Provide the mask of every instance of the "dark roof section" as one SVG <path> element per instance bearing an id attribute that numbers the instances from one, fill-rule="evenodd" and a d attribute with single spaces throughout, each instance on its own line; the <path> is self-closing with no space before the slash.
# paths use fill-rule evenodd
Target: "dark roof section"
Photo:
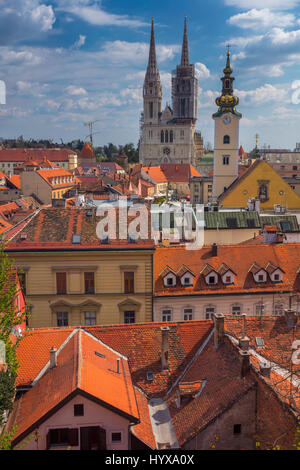
<path id="1" fill-rule="evenodd" d="M 204 212 L 205 224 L 205 230 L 226 229 L 234 229 L 257 228 L 261 228 L 261 223 L 260 218 L 258 212 L 238 211 L 233 211 L 229 212 Z"/>

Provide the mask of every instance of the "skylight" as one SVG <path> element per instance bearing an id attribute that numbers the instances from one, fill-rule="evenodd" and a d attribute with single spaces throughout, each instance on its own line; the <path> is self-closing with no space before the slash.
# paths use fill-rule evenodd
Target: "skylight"
<path id="1" fill-rule="evenodd" d="M 81 234 L 73 234 L 72 237 L 72 244 L 80 244 L 81 242 Z"/>
<path id="2" fill-rule="evenodd" d="M 256 346 L 259 348 L 264 348 L 265 346 L 264 339 L 261 337 L 257 337 L 255 338 L 256 344 Z"/>

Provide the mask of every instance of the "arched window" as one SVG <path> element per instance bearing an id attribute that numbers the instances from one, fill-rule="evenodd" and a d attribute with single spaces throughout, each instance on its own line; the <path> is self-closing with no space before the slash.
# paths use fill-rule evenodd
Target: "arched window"
<path id="1" fill-rule="evenodd" d="M 225 135 L 223 139 L 223 143 L 226 144 L 230 144 L 230 136 L 229 135 Z"/>
<path id="2" fill-rule="evenodd" d="M 170 143 L 173 143 L 173 130 L 171 130 L 170 133 Z"/>
<path id="3" fill-rule="evenodd" d="M 165 134 L 165 141 L 167 144 L 168 140 L 168 132 L 166 129 Z"/>
<path id="4" fill-rule="evenodd" d="M 161 134 L 161 143 L 164 143 L 164 132 L 162 129 Z"/>

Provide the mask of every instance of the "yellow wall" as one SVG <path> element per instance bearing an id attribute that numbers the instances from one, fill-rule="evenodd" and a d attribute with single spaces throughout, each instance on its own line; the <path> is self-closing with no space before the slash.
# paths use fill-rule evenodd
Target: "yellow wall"
<path id="1" fill-rule="evenodd" d="M 117 252 L 53 253 L 10 253 L 17 267 L 22 268 L 26 274 L 26 302 L 31 305 L 31 315 L 29 326 L 35 328 L 57 326 L 56 317 L 56 311 L 69 311 L 69 325 L 84 325 L 84 311 L 97 311 L 97 324 L 105 324 L 124 323 L 124 310 L 136 310 L 136 322 L 145 322 L 152 321 L 152 252 L 123 252 Z M 67 295 L 56 295 L 56 272 L 67 272 Z M 84 294 L 84 272 L 95 272 L 95 294 Z M 124 294 L 124 274 L 126 270 L 135 272 L 134 294 Z"/>
<path id="2" fill-rule="evenodd" d="M 279 204 L 285 206 L 289 209 L 300 209 L 300 198 L 272 167 L 266 161 L 260 161 L 256 168 L 244 179 L 220 202 L 223 207 L 247 207 L 249 198 L 257 198 L 258 194 L 259 180 L 269 181 L 269 199 L 261 204 L 261 209 L 274 209 L 274 204 Z"/>

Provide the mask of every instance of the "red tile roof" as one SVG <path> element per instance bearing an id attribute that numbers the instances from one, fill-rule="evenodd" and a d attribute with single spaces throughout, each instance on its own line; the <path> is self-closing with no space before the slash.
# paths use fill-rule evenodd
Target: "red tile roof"
<path id="1" fill-rule="evenodd" d="M 89 144 L 89 143 L 86 142 L 83 147 L 79 155 L 79 159 L 96 160 L 96 158 L 94 152 L 91 148 Z"/>
<path id="2" fill-rule="evenodd" d="M 155 296 L 184 295 L 205 295 L 209 293 L 222 294 L 252 292 L 272 292 L 279 291 L 292 292 L 300 289 L 300 277 L 297 273 L 300 266 L 300 244 L 266 244 L 248 245 L 222 245 L 218 246 L 217 256 L 213 256 L 211 247 L 205 246 L 199 250 L 187 250 L 185 246 L 167 247 L 157 247 L 154 256 L 154 268 Z M 167 267 L 176 273 L 184 263 L 196 276 L 193 287 L 183 287 L 178 279 L 175 287 L 165 287 L 163 281 L 163 270 Z M 249 272 L 250 268 L 256 264 L 265 269 L 270 262 L 284 271 L 283 280 L 280 284 L 274 283 L 268 278 L 265 283 L 257 284 Z M 220 278 L 217 285 L 207 286 L 203 277 L 213 268 L 217 273 L 223 263 L 236 274 L 233 285 L 224 286 Z M 201 273 L 205 268 L 205 273 Z"/>
<path id="3" fill-rule="evenodd" d="M 27 251 L 39 249 L 55 250 L 68 249 L 75 250 L 94 249 L 98 250 L 123 249 L 137 250 L 154 248 L 154 241 L 150 239 L 143 240 L 139 240 L 134 244 L 130 244 L 127 239 L 119 239 L 118 225 L 115 239 L 110 239 L 108 244 L 101 243 L 96 230 L 98 223 L 102 218 L 96 216 L 96 208 L 71 207 L 63 208 L 42 208 L 29 222 L 20 233 L 7 243 L 6 249 L 10 251 Z M 72 242 L 73 234 L 81 234 L 81 242 L 77 244 Z M 128 224 L 136 217 L 128 216 Z M 26 235 L 26 239 L 21 238 L 21 234 Z"/>
<path id="4" fill-rule="evenodd" d="M 80 391 L 97 400 L 103 406 L 108 406 L 116 412 L 121 414 L 132 422 L 137 422 L 139 418 L 135 394 L 131 378 L 127 360 L 81 329 L 74 330 L 74 334 L 69 335 L 61 350 L 57 354 L 57 366 L 52 369 L 48 368 L 33 387 L 17 401 L 18 412 L 12 415 L 10 426 L 17 426 L 16 440 L 29 432 L 34 425 L 74 393 Z M 117 369 L 117 359 L 119 359 L 119 373 Z M 44 347 L 42 352 L 47 353 Z M 47 354 L 50 358 L 49 348 Z"/>
<path id="5" fill-rule="evenodd" d="M 36 173 L 38 173 L 53 189 L 57 189 L 67 187 L 72 187 L 77 181 L 76 177 L 73 176 L 72 173 L 66 170 L 58 168 L 57 166 L 57 169 L 47 169 L 37 170 Z M 69 177 L 69 182 L 65 181 L 61 182 L 61 178 L 66 178 Z M 59 181 L 57 183 L 57 179 L 58 177 Z"/>
<path id="6" fill-rule="evenodd" d="M 77 154 L 72 150 L 67 148 L 59 149 L 31 149 L 27 148 L 25 149 L 17 148 L 15 149 L 4 149 L 0 150 L 0 162 L 24 162 L 31 159 L 35 160 L 39 162 L 43 160 L 46 157 L 49 161 L 54 162 L 68 162 L 68 156 Z"/>
<path id="7" fill-rule="evenodd" d="M 140 419 L 140 423 L 132 428 L 133 434 L 152 449 L 157 447 L 149 413 L 149 398 L 160 397 L 167 403 L 176 435 L 180 446 L 192 438 L 249 392 L 265 384 L 273 391 L 279 402 L 286 405 L 291 412 L 299 412 L 300 398 L 297 386 L 290 384 L 291 358 L 293 341 L 300 340 L 300 322 L 293 328 L 287 327 L 284 317 L 273 316 L 247 316 L 225 315 L 225 336 L 223 342 L 216 348 L 212 337 L 213 325 L 211 320 L 198 321 L 98 326 L 79 328 L 53 328 L 29 331 L 30 335 L 21 340 L 18 352 L 21 363 L 17 385 L 29 385 L 49 361 L 49 349 L 53 345 L 59 350 L 57 367 L 42 374 L 38 382 L 16 404 L 9 424 L 18 424 L 18 434 L 29 428 L 49 410 L 75 390 L 80 389 L 124 413 Z M 237 343 L 238 338 L 246 334 L 250 339 L 250 359 L 252 368 L 245 377 L 241 378 L 241 365 Z M 169 370 L 161 371 L 161 326 L 169 326 Z M 262 377 L 259 372 L 260 357 L 273 363 L 270 378 Z M 116 377 L 116 358 L 121 358 L 122 377 Z M 293 378 L 300 380 L 300 365 L 293 367 Z M 265 347 L 259 348 L 256 343 L 257 336 L 264 339 Z M 147 381 L 147 371 L 153 371 L 153 381 Z M 95 355 L 96 350 L 106 358 Z M 178 391 L 182 397 L 179 404 Z M 276 369 L 276 364 L 284 370 Z"/>

